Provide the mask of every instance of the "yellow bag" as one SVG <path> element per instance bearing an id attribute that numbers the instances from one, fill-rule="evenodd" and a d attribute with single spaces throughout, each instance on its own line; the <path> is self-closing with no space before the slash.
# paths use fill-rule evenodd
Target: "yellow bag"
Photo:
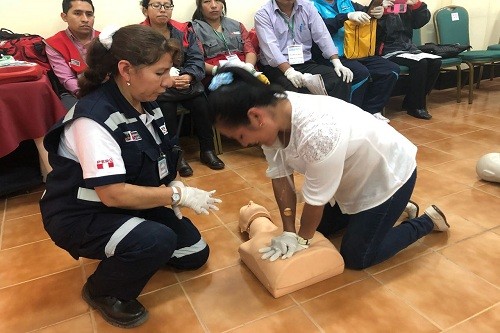
<path id="1" fill-rule="evenodd" d="M 354 59 L 367 57 L 375 55 L 376 41 L 376 35 L 377 19 L 371 19 L 369 24 L 361 25 L 349 20 L 344 21 L 344 28 L 345 32 L 344 39 L 344 56 L 349 59 Z"/>

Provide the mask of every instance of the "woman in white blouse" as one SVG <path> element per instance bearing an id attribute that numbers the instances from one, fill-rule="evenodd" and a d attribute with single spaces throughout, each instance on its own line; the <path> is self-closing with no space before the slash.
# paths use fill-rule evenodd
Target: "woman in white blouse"
<path id="1" fill-rule="evenodd" d="M 240 68 L 225 68 L 213 78 L 210 89 L 209 103 L 215 126 L 225 136 L 235 139 L 243 146 L 261 144 L 268 163 L 267 176 L 271 178 L 275 197 L 280 210 L 284 230 L 283 234 L 272 239 L 269 247 L 261 249 L 263 259 L 289 258 L 293 253 L 307 248 L 316 229 L 327 236 L 340 229 L 346 228 L 340 251 L 347 267 L 357 269 L 365 268 L 386 260 L 433 230 L 446 231 L 449 226 L 443 213 L 434 205 L 428 207 L 423 215 L 406 220 L 398 226 L 394 226 L 409 202 L 416 180 L 416 146 L 387 124 L 376 120 L 369 114 L 353 105 L 329 96 L 307 95 L 284 91 L 278 86 L 264 84 Z M 293 178 L 294 170 L 305 176 L 302 192 L 305 203 L 298 230 L 295 226 L 297 196 Z"/>

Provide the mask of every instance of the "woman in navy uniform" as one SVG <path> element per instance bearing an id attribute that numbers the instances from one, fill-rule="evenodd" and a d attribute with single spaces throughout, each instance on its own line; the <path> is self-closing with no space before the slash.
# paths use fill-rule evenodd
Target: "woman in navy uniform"
<path id="1" fill-rule="evenodd" d="M 148 312 L 137 299 L 142 289 L 157 270 L 167 265 L 179 269 L 196 269 L 207 263 L 209 248 L 192 222 L 181 214 L 179 207 L 189 207 L 197 213 L 207 214 L 220 200 L 212 197 L 214 192 L 184 186 L 182 182 L 175 181 L 179 149 L 172 145 L 160 110 L 154 99 L 173 83 L 168 72 L 179 49 L 150 27 L 136 25 L 107 29 L 91 44 L 87 57 L 88 67 L 79 81 L 80 98 L 75 106 L 47 135 L 44 142 L 53 171 L 48 175 L 45 192 L 40 203 L 44 226 L 55 243 L 76 258 L 83 257 L 101 260 L 96 270 L 88 279 L 82 290 L 84 300 L 99 311 L 108 322 L 118 327 L 135 327 L 147 320 Z"/>

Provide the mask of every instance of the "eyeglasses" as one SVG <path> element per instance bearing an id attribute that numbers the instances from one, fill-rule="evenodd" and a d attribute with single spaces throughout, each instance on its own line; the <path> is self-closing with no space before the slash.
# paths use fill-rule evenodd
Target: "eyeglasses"
<path id="1" fill-rule="evenodd" d="M 161 10 L 163 8 L 165 10 L 173 10 L 174 6 L 173 4 L 169 4 L 165 3 L 164 4 L 160 3 L 152 3 L 148 5 L 156 10 Z"/>

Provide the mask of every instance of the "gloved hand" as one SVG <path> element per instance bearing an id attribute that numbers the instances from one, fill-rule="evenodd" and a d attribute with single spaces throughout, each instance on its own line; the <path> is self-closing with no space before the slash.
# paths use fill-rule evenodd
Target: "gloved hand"
<path id="1" fill-rule="evenodd" d="M 386 8 L 394 5 L 394 0 L 383 0 L 382 5 L 383 8 Z"/>
<path id="2" fill-rule="evenodd" d="M 342 77 L 343 81 L 349 83 L 352 81 L 353 77 L 353 72 L 348 68 L 342 65 L 341 61 L 338 59 L 331 59 L 335 71 L 339 77 Z"/>
<path id="3" fill-rule="evenodd" d="M 304 86 L 305 82 L 302 73 L 297 71 L 292 67 L 291 67 L 286 70 L 284 74 L 287 79 L 297 88 L 300 88 Z"/>
<path id="4" fill-rule="evenodd" d="M 351 12 L 347 14 L 348 19 L 352 21 L 356 22 L 360 24 L 366 24 L 370 22 L 370 17 L 367 13 L 359 11 L 354 11 L 356 12 Z"/>
<path id="5" fill-rule="evenodd" d="M 175 67 L 171 67 L 170 71 L 169 72 L 170 76 L 179 76 L 180 71 L 179 70 L 179 69 Z"/>
<path id="6" fill-rule="evenodd" d="M 382 6 L 377 6 L 372 9 L 369 14 L 376 19 L 380 19 L 382 16 L 384 12 L 384 7 Z"/>
<path id="7" fill-rule="evenodd" d="M 181 191 L 186 187 L 184 183 L 180 181 L 176 181 L 174 180 L 168 184 L 168 187 L 174 187 L 174 186 L 180 189 Z M 172 206 L 172 210 L 173 210 L 175 214 L 178 219 L 182 219 L 183 217 L 183 216 L 178 205 L 174 205 L 176 206 Z"/>
<path id="8" fill-rule="evenodd" d="M 265 260 L 269 259 L 271 262 L 276 260 L 280 255 L 282 259 L 286 259 L 291 257 L 294 253 L 302 250 L 308 248 L 308 245 L 302 245 L 298 243 L 298 239 L 296 234 L 292 232 L 285 231 L 279 236 L 272 238 L 270 246 L 259 249 L 259 253 L 263 253 L 264 254 L 260 257 Z"/>
<path id="9" fill-rule="evenodd" d="M 188 207 L 192 209 L 198 214 L 202 214 L 209 215 L 209 209 L 216 210 L 220 210 L 215 204 L 222 202 L 220 199 L 214 198 L 211 196 L 217 191 L 213 190 L 208 192 L 197 188 L 191 187 L 185 187 L 180 189 L 180 198 L 178 206 L 183 206 Z"/>

